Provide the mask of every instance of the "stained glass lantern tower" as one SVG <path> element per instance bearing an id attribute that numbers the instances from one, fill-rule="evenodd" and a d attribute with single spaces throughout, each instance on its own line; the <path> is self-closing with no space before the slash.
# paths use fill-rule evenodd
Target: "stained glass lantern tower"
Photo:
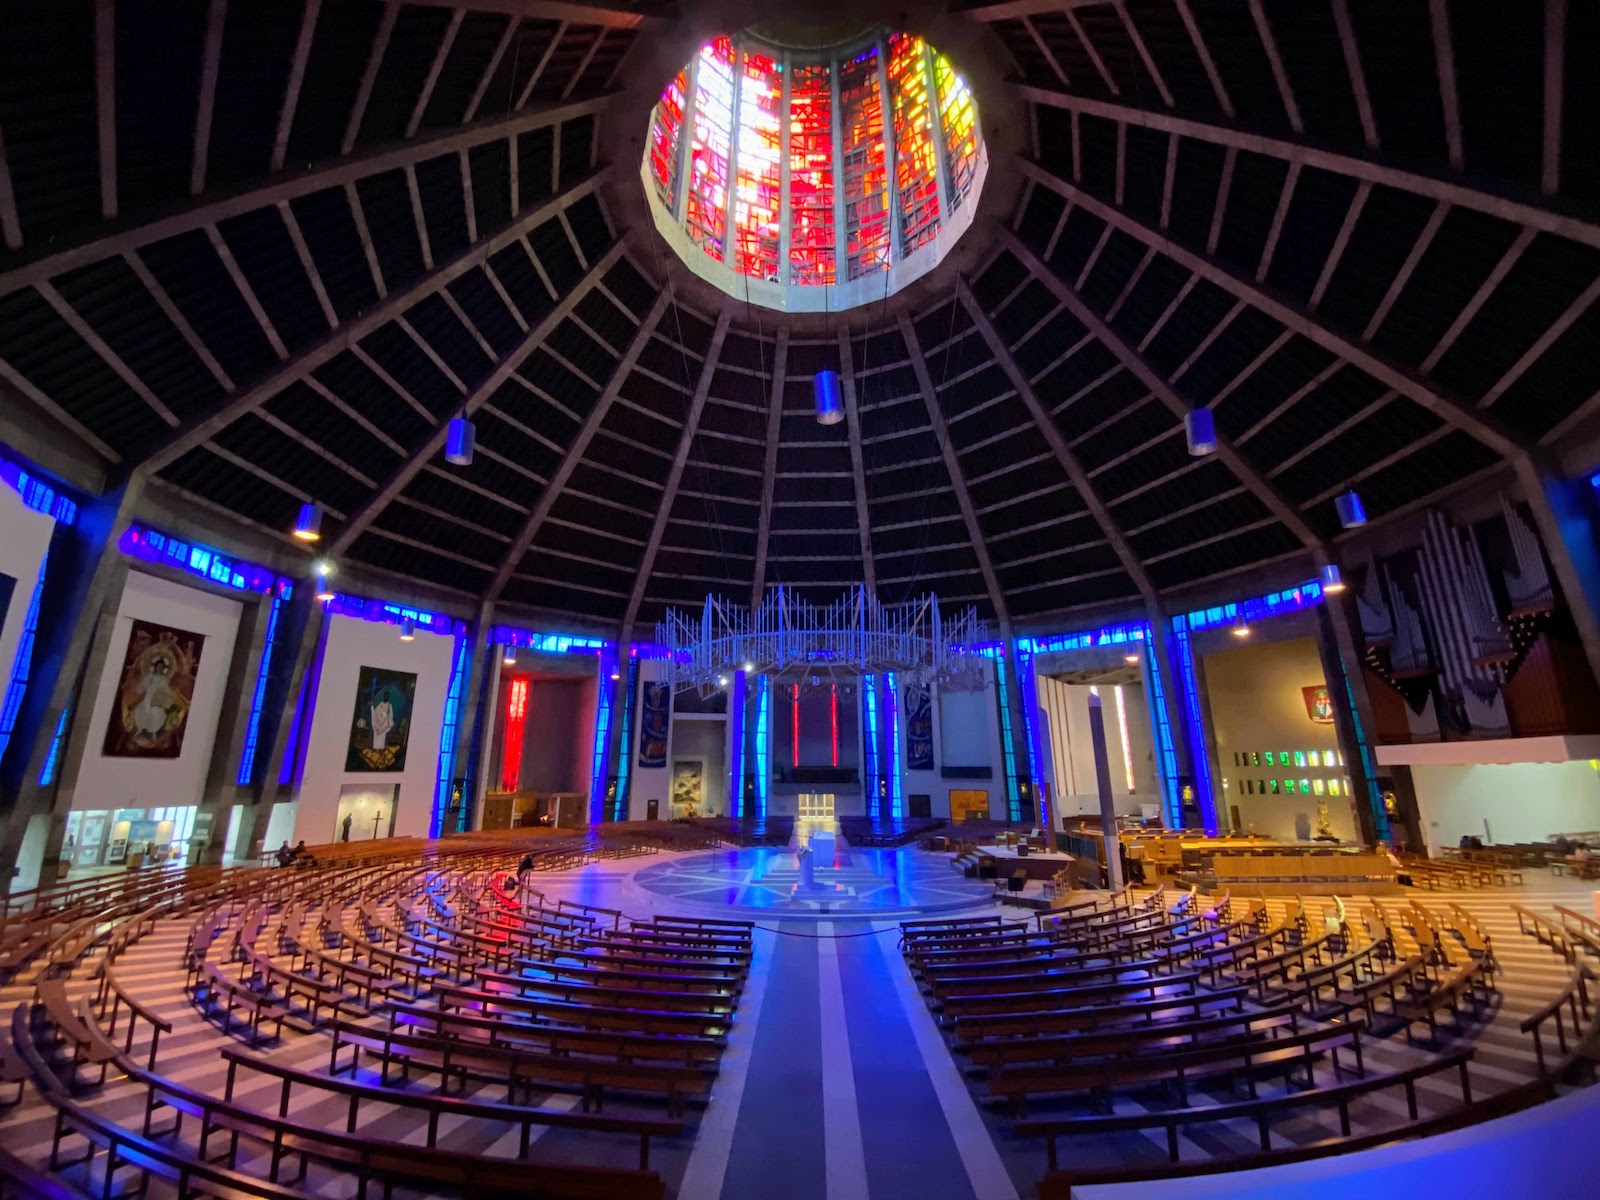
<path id="1" fill-rule="evenodd" d="M 885 298 L 933 268 L 973 221 L 988 164 L 971 91 L 949 59 L 919 37 L 876 29 L 828 47 L 796 48 L 751 30 L 711 40 L 669 83 L 652 112 L 641 176 L 657 227 L 692 270 L 736 297 L 786 312 L 836 311 Z"/>

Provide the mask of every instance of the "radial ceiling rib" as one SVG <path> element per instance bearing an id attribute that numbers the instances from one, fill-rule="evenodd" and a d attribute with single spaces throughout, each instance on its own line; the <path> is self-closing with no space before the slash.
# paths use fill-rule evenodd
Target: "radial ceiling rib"
<path id="1" fill-rule="evenodd" d="M 580 0 L 405 0 L 410 5 L 451 9 L 463 8 L 475 13 L 506 13 L 516 18 L 560 21 L 619 29 L 632 29 L 644 24 L 660 25 L 677 19 L 674 12 L 642 13 L 627 3 L 584 2 Z"/>
<path id="2" fill-rule="evenodd" d="M 610 169 L 604 166 L 524 213 L 496 234 L 472 246 L 403 289 L 390 292 L 386 298 L 356 318 L 333 329 L 326 338 L 293 357 L 252 386 L 234 395 L 219 410 L 187 423 L 166 438 L 134 467 L 134 474 L 141 477 L 157 472 L 261 405 L 267 399 L 351 347 L 425 297 L 454 281 L 556 214 L 592 192 Z"/>
<path id="3" fill-rule="evenodd" d="M 1281 324 L 1353 363 L 1382 383 L 1405 394 L 1457 429 L 1464 431 L 1510 461 L 1528 450 L 1521 436 L 1493 416 L 1478 411 L 1460 399 L 1450 397 L 1410 370 L 1328 328 L 1305 312 L 1281 300 L 1209 259 L 1172 242 L 1159 230 L 1081 190 L 1077 186 L 1030 161 L 1021 160 L 1023 174 L 1048 187 L 1145 244 L 1158 246 L 1172 261 L 1246 301 Z M 1035 265 L 1039 261 L 1008 228 L 1000 232 L 1009 245 L 1022 248 Z M 1044 271 L 1047 283 L 1055 278 L 1053 272 Z"/>
<path id="4" fill-rule="evenodd" d="M 1031 85 L 1017 85 L 1022 96 L 1032 102 L 1212 143 L 1238 151 L 1249 151 L 1432 198 L 1600 248 L 1600 223 L 1551 211 L 1537 205 L 1484 191 L 1458 180 L 1439 178 L 1368 159 L 1230 127 L 1178 116 L 1161 110 L 1143 108 Z"/>
<path id="5" fill-rule="evenodd" d="M 861 438 L 857 388 L 853 360 L 853 348 L 848 331 L 841 330 L 838 336 L 843 398 L 853 481 L 854 504 L 857 517 L 865 587 L 869 595 L 876 597 L 876 575 L 872 548 L 870 522 L 864 472 L 864 461 Z"/>
<path id="6" fill-rule="evenodd" d="M 461 410 L 470 417 L 496 392 L 542 343 L 570 314 L 622 255 L 626 241 L 625 237 L 613 243 L 607 251 L 575 284 L 559 304 L 541 319 L 508 353 L 501 357 L 489 375 L 463 399 Z M 422 468 L 444 450 L 449 427 L 446 420 L 440 423 L 361 510 L 355 514 L 329 548 L 335 557 L 346 552 L 390 503 L 400 494 Z"/>
<path id="7" fill-rule="evenodd" d="M 1010 618 L 1004 595 L 999 585 L 960 465 L 949 437 L 948 428 L 913 324 L 908 315 L 901 313 L 899 325 L 933 432 L 940 449 L 953 490 L 996 617 L 1009 641 Z"/>
<path id="8" fill-rule="evenodd" d="M 1153 393 L 1181 420 L 1193 407 L 1091 308 L 1008 228 L 1000 227 L 1000 234 L 1003 242 L 1067 308 L 1084 325 Z M 1298 511 L 1219 434 L 1217 440 L 1216 457 L 1309 549 L 1318 549 L 1323 544 Z"/>
<path id="9" fill-rule="evenodd" d="M 394 144 L 342 157 L 304 171 L 274 177 L 262 186 L 203 200 L 148 222 L 91 237 L 0 273 L 0 296 L 49 280 L 58 274 L 282 201 L 286 201 L 467 148 L 509 138 L 519 133 L 602 112 L 608 100 L 601 96 L 541 106 L 411 142 Z"/>
<path id="10" fill-rule="evenodd" d="M 624 641 L 630 638 L 657 555 L 712 382 L 734 310 L 734 305 L 730 300 L 721 309 L 684 425 L 648 542 L 643 553 L 622 625 Z"/>
<path id="11" fill-rule="evenodd" d="M 1146 600 L 1155 600 L 1156 593 L 1140 560 L 1129 544 L 1124 533 L 1101 498 L 1078 459 L 1066 443 L 1058 425 L 1046 410 L 990 319 L 972 294 L 965 277 L 957 281 L 957 294 L 990 350 L 1030 413 L 1037 427 L 1115 552 L 1125 571 Z"/>
<path id="12" fill-rule="evenodd" d="M 778 329 L 775 351 L 771 393 L 766 427 L 761 504 L 759 511 L 755 563 L 752 586 L 752 607 L 758 606 L 765 591 L 766 576 L 767 542 L 770 534 L 784 394 L 786 383 L 789 331 L 785 324 Z"/>
<path id="13" fill-rule="evenodd" d="M 671 291 L 662 289 L 618 362 L 604 391 L 600 394 L 523 527 L 509 548 L 486 594 L 487 603 L 496 602 L 546 520 L 603 421 L 670 303 Z"/>

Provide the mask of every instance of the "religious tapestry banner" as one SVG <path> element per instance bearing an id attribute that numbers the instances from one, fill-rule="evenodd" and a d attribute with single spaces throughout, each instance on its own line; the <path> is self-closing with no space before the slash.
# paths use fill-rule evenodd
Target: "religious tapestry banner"
<path id="1" fill-rule="evenodd" d="M 180 757 L 205 637 L 193 632 L 135 619 L 131 624 L 121 675 L 104 737 L 102 754 L 109 757 L 174 759 Z"/>
<path id="2" fill-rule="evenodd" d="M 918 770 L 931 770 L 934 766 L 932 709 L 930 688 L 922 687 L 908 688 L 906 700 L 907 756 L 907 769 Z"/>
<path id="3" fill-rule="evenodd" d="M 642 686 L 642 697 L 638 757 L 638 765 L 642 767 L 665 767 L 667 754 L 672 693 L 670 685 L 645 681 Z"/>
<path id="4" fill-rule="evenodd" d="M 1302 690 L 1308 717 L 1311 721 L 1321 724 L 1331 724 L 1334 720 L 1334 714 L 1327 686 L 1323 685 L 1303 686 Z"/>
<path id="5" fill-rule="evenodd" d="M 397 772 L 405 769 L 417 674 L 362 666 L 359 675 L 345 769 L 350 772 Z"/>

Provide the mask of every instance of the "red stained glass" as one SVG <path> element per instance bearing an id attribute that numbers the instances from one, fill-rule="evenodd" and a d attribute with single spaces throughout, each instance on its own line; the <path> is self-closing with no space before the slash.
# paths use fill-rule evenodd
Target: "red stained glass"
<path id="1" fill-rule="evenodd" d="M 739 75 L 737 162 L 735 205 L 736 269 L 743 275 L 777 282 L 781 234 L 781 131 L 779 110 L 782 96 L 782 81 L 776 62 L 764 54 L 746 52 Z"/>
<path id="2" fill-rule="evenodd" d="M 729 158 L 732 115 L 734 52 L 730 38 L 719 37 L 702 49 L 696 73 L 689 187 L 686 198 L 685 227 L 690 239 L 718 261 L 724 261 L 724 244 L 729 176 Z"/>
<path id="3" fill-rule="evenodd" d="M 668 85 L 656 107 L 650 135 L 650 164 L 661 198 L 669 209 L 675 208 L 678 164 L 678 141 L 681 131 L 685 99 L 688 88 L 688 72 L 686 68 Z"/>
<path id="4" fill-rule="evenodd" d="M 811 286 L 825 286 L 835 282 L 835 250 L 831 67 L 824 64 L 794 68 L 790 85 L 790 196 L 791 220 L 790 247 L 790 283 Z"/>
<path id="5" fill-rule="evenodd" d="M 852 280 L 888 268 L 890 260 L 890 216 L 887 201 L 888 183 L 877 47 L 873 46 L 840 65 L 839 95 L 842 137 L 838 158 L 841 165 L 847 236 L 847 280 Z"/>
<path id="6" fill-rule="evenodd" d="M 908 255 L 932 239 L 939 229 L 940 213 L 937 152 L 930 117 L 927 60 L 923 39 L 897 34 L 890 37 L 888 75 L 893 111 L 896 190 L 901 219 L 901 254 Z"/>

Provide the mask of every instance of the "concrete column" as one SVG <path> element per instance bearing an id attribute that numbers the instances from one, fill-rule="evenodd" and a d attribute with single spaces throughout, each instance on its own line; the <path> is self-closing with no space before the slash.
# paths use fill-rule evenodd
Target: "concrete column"
<path id="1" fill-rule="evenodd" d="M 493 604 L 484 603 L 468 627 L 468 664 L 459 703 L 453 775 L 467 780 L 459 801 L 460 811 L 446 811 L 441 833 L 464 831 L 472 827 L 476 807 L 477 781 L 482 762 L 483 734 L 489 694 L 487 686 L 493 672 L 489 664 L 499 648 L 487 645 L 493 621 Z"/>
<path id="2" fill-rule="evenodd" d="M 40 790 L 38 776 L 62 716 L 77 700 L 95 634 L 109 595 L 114 611 L 128 567 L 116 544 L 130 523 L 142 489 L 132 484 L 82 505 L 75 525 L 58 527 L 52 541 L 35 640 L 30 686 L 24 694 L 12 738 L 0 763 L 0 863 L 15 864 L 32 816 L 52 811 L 55 789 Z M 64 833 L 64 816 L 54 819 L 43 866 L 48 878 Z"/>
<path id="3" fill-rule="evenodd" d="M 321 650 L 325 625 L 324 605 L 315 599 L 311 586 L 299 585 L 290 604 L 280 615 L 279 644 L 274 657 L 274 667 L 264 702 L 256 763 L 256 775 L 248 794 L 249 809 L 243 818 L 250 828 L 245 840 L 245 851 L 255 846 L 265 834 L 273 805 L 279 797 L 279 775 L 295 721 L 302 687 Z M 308 703 L 314 702 L 315 696 L 308 696 Z"/>
<path id="4" fill-rule="evenodd" d="M 1358 680 L 1350 678 L 1352 668 L 1343 643 L 1350 640 L 1340 595 L 1328 596 L 1317 612 L 1317 641 L 1325 680 L 1333 710 L 1335 729 L 1351 784 L 1350 806 L 1359 838 L 1369 848 L 1389 839 L 1389 830 L 1364 733 L 1371 729 L 1369 705 L 1367 709 L 1367 720 L 1363 721 L 1353 698 Z M 1338 636 L 1338 626 L 1344 626 L 1344 639 Z M 1365 699 L 1364 683 L 1360 691 Z"/>
<path id="5" fill-rule="evenodd" d="M 1113 894 L 1120 894 L 1124 889 L 1121 863 L 1120 846 L 1113 795 L 1113 785 L 1106 742 L 1104 716 L 1099 694 L 1091 694 L 1088 698 L 1088 715 L 1100 808 L 1102 834 L 1107 865 L 1107 884 Z"/>
<path id="6" fill-rule="evenodd" d="M 275 595 L 258 596 L 254 606 L 244 606 L 227 676 L 228 686 L 224 689 L 206 781 L 197 814 L 211 813 L 211 835 L 203 847 L 191 843 L 191 859 L 199 864 L 216 865 L 221 863 L 227 812 L 239 799 L 238 775 L 248 734 L 255 688 L 268 647 L 267 638 Z"/>
<path id="7" fill-rule="evenodd" d="M 1560 589 L 1570 611 L 1594 678 L 1600 682 L 1600 543 L 1596 539 L 1593 487 L 1583 478 L 1572 480 L 1558 478 L 1529 459 L 1517 464 L 1517 474 Z"/>
<path id="8" fill-rule="evenodd" d="M 1151 631 L 1148 658 L 1159 681 L 1163 711 L 1170 731 L 1176 765 L 1176 777 L 1170 782 L 1171 794 L 1175 796 L 1177 811 L 1164 814 L 1169 822 L 1175 817 L 1182 825 L 1185 806 L 1198 804 L 1198 775 L 1196 769 L 1196 755 L 1205 753 L 1204 745 L 1196 747 L 1190 732 L 1186 687 L 1177 664 L 1171 620 L 1156 603 L 1147 604 L 1147 618 Z M 1205 706 L 1197 705 L 1203 730 Z"/>

